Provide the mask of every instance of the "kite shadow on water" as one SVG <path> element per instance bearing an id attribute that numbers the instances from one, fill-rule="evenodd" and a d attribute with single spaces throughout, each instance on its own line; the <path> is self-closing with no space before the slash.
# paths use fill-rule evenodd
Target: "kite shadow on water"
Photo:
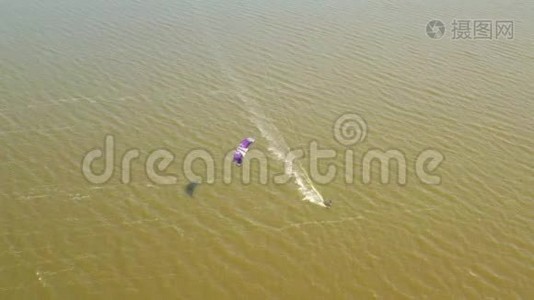
<path id="1" fill-rule="evenodd" d="M 185 191 L 190 197 L 193 197 L 194 192 L 196 188 L 199 183 L 195 182 L 191 182 L 186 186 Z"/>

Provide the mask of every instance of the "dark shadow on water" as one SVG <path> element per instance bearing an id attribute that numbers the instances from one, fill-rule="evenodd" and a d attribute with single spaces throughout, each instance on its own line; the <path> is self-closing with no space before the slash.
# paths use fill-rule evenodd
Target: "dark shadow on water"
<path id="1" fill-rule="evenodd" d="M 186 193 L 191 197 L 193 197 L 194 192 L 198 184 L 199 183 L 193 182 L 192 182 L 188 184 L 185 189 Z"/>

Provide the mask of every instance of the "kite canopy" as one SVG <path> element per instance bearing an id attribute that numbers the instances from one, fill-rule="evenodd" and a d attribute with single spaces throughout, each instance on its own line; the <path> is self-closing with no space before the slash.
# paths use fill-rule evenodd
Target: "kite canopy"
<path id="1" fill-rule="evenodd" d="M 243 139 L 239 145 L 236 149 L 233 156 L 233 162 L 234 162 L 239 166 L 241 165 L 244 157 L 248 151 L 250 146 L 255 142 L 254 138 L 249 137 L 244 139 Z"/>

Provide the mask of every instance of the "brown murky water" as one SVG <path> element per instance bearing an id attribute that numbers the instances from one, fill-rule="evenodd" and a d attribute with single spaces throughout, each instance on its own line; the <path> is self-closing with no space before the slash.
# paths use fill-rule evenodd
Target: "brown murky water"
<path id="1" fill-rule="evenodd" d="M 494 1 L 373 1 L 269 1 L 262 4 L 236 1 L 52 1 L 0 1 L 0 143 L 0 299 L 142 298 L 223 299 L 486 298 L 510 299 L 534 297 L 534 162 L 534 51 L 534 5 L 525 1 L 509 5 Z M 255 150 L 267 156 L 269 173 L 267 185 L 259 182 L 259 164 L 252 164 L 252 183 L 243 184 L 241 174 L 233 172 L 231 184 L 223 181 L 223 157 L 245 136 L 256 136 Z M 322 149 L 334 149 L 337 156 L 320 162 L 320 171 L 325 174 L 329 165 L 337 169 L 336 177 L 326 183 L 316 179 L 306 159 L 290 168 L 290 182 L 277 185 L 272 178 L 284 170 L 283 155 L 290 149 L 304 149 L 307 155 L 312 141 Z M 92 149 L 103 148 L 106 135 L 114 136 L 114 173 L 105 184 L 92 184 L 81 174 L 82 157 Z M 453 40 L 453 19 L 513 20 L 514 38 L 508 39 L 494 29 L 492 39 Z M 370 183 L 364 183 L 364 158 L 369 151 L 397 150 L 406 161 L 406 184 L 399 184 L 396 165 L 389 184 L 380 184 L 380 167 L 373 165 Z M 191 199 L 183 190 L 188 181 L 183 168 L 185 155 L 201 148 L 214 157 L 216 175 L 213 184 L 200 183 Z M 337 141 L 333 130 L 336 120 L 345 113 L 356 113 L 365 121 L 364 138 L 348 146 Z M 175 158 L 164 173 L 176 176 L 178 183 L 165 185 L 151 180 L 144 170 L 148 158 L 155 149 L 167 149 Z M 417 175 L 416 160 L 424 149 L 445 157 L 433 174 L 441 178 L 441 184 L 427 184 Z M 123 153 L 136 148 L 141 156 L 132 162 L 131 180 L 127 185 L 121 181 Z M 425 33 L 426 23 L 437 18 L 445 23 L 445 36 L 431 40 Z M 352 151 L 353 183 L 345 180 L 346 152 Z M 331 209 L 322 208 L 324 198 L 335 201 Z M 101 159 L 94 164 L 95 173 L 105 167 Z M 192 169 L 199 174 L 206 168 L 196 162 Z"/>

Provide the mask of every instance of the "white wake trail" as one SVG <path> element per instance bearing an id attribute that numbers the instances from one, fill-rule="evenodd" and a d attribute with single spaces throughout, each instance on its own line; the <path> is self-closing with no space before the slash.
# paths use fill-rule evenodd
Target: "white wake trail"
<path id="1" fill-rule="evenodd" d="M 260 105 L 251 97 L 247 97 L 243 92 L 248 90 L 239 78 L 235 74 L 233 70 L 226 64 L 222 53 L 223 49 L 218 45 L 213 42 L 215 40 L 208 30 L 203 30 L 206 36 L 208 37 L 206 41 L 214 51 L 212 51 L 222 71 L 231 82 L 234 87 L 238 91 L 237 96 L 244 105 L 249 113 L 249 118 L 256 126 L 260 131 L 262 135 L 269 143 L 268 149 L 274 156 L 285 164 L 285 173 L 294 179 L 304 200 L 321 206 L 326 207 L 324 199 L 314 186 L 311 180 L 303 167 L 299 163 L 296 167 L 291 159 L 290 161 L 287 156 L 290 149 L 277 127 L 268 120 L 263 112 Z M 201 29 L 204 23 L 201 22 Z"/>
<path id="2" fill-rule="evenodd" d="M 237 95 L 247 108 L 251 120 L 260 131 L 262 135 L 269 143 L 268 149 L 274 156 L 285 164 L 285 173 L 294 178 L 300 192 L 305 200 L 321 206 L 326 207 L 325 202 L 322 196 L 317 190 L 313 184 L 306 171 L 299 162 L 295 167 L 295 162 L 287 157 L 290 149 L 276 126 L 267 120 L 256 101 L 241 94 Z"/>

